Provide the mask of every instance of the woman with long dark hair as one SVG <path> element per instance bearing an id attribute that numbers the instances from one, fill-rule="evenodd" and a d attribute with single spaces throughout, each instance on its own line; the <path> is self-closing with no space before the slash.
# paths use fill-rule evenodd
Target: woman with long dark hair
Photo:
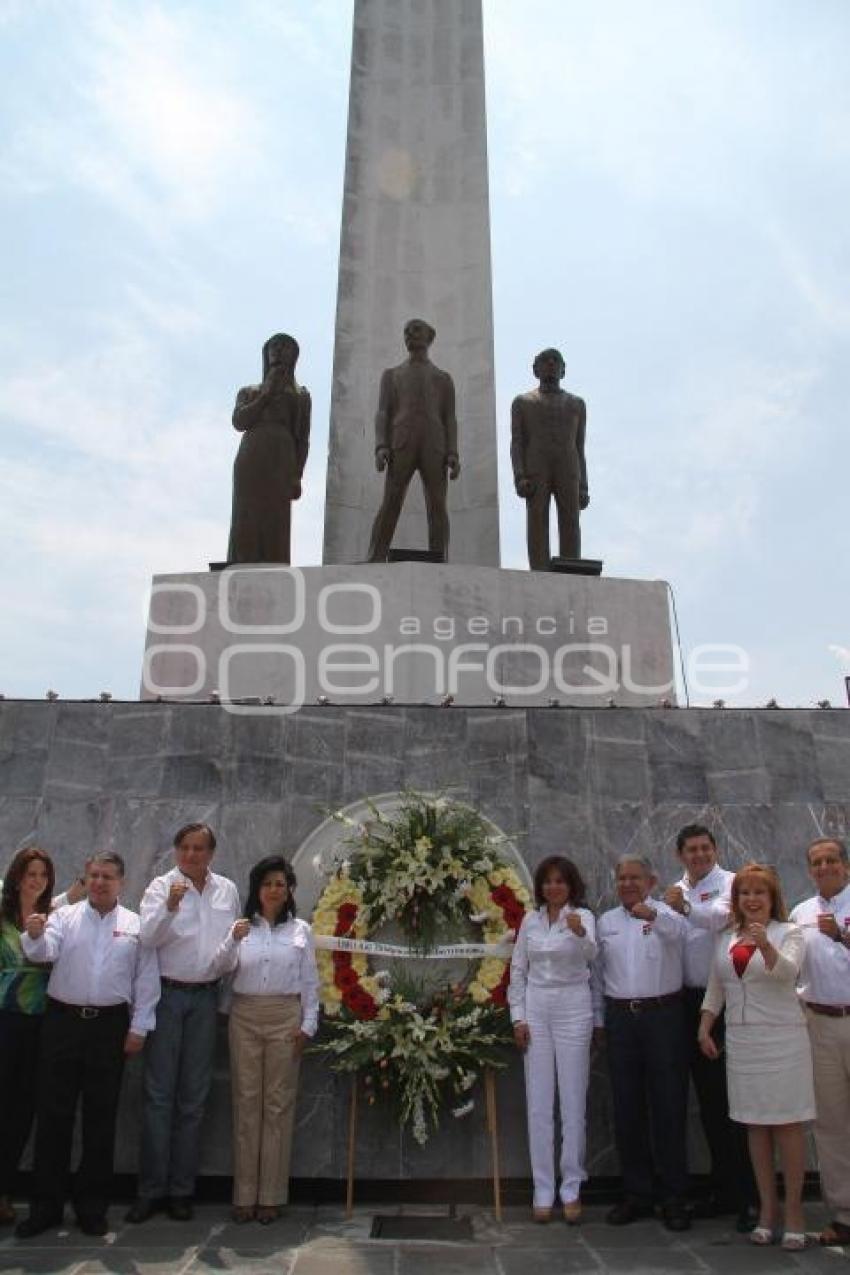
<path id="1" fill-rule="evenodd" d="M 10 1225 L 16 1218 L 11 1202 L 12 1182 L 29 1135 L 34 1115 L 40 1034 L 45 1007 L 49 967 L 32 965 L 23 954 L 21 936 L 27 918 L 35 913 L 45 914 L 50 911 L 55 878 L 54 867 L 49 855 L 38 847 L 27 847 L 15 855 L 4 878 L 0 898 L 0 1224 Z"/>
<path id="2" fill-rule="evenodd" d="M 234 1175 L 233 1220 L 244 1223 L 255 1217 L 264 1225 L 274 1220 L 288 1197 L 289 1164 L 300 1058 L 304 1046 L 317 1029 L 319 981 L 310 925 L 296 916 L 294 893 L 297 879 L 289 862 L 279 854 L 263 858 L 251 869 L 244 917 L 235 923 L 218 956 L 218 972 L 234 971 L 229 1032 L 233 1112 Z"/>
<path id="3" fill-rule="evenodd" d="M 560 1199 L 565 1220 L 572 1225 L 580 1220 L 580 1186 L 585 1177 L 585 1113 L 593 1019 L 590 986 L 590 965 L 596 954 L 594 918 L 585 905 L 585 886 L 577 867 L 567 858 L 555 854 L 544 859 L 536 869 L 533 887 L 538 910 L 527 913 L 519 930 L 512 959 L 508 997 L 516 1044 L 524 1052 L 529 1146 L 534 1187 L 533 1210 L 535 1221 L 549 1222 L 555 1197 L 554 1128 L 553 1112 L 557 1080 L 561 1122 Z"/>

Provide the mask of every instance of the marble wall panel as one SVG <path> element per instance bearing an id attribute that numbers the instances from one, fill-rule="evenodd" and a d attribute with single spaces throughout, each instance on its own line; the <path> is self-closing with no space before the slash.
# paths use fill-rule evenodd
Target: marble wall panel
<path id="1" fill-rule="evenodd" d="M 440 709 L 427 707 L 307 708 L 291 718 L 274 713 L 237 717 L 214 705 L 0 702 L 0 844 L 4 860 L 23 844 L 38 841 L 56 854 L 60 883 L 76 871 L 91 848 L 116 847 L 127 859 L 126 903 L 135 906 L 149 877 L 170 866 L 173 831 L 191 818 L 209 821 L 219 833 L 216 866 L 245 886 L 249 867 L 264 854 L 298 847 L 338 805 L 406 786 L 446 789 L 477 805 L 515 840 L 530 869 L 547 853 L 566 852 L 580 863 L 592 902 L 606 908 L 613 899 L 613 864 L 625 850 L 651 855 L 665 883 L 678 875 L 674 835 L 684 823 L 699 819 L 713 827 L 725 862 L 734 867 L 755 856 L 777 864 L 791 901 L 809 892 L 802 850 L 819 834 L 847 835 L 850 824 L 850 716 L 846 710 Z M 444 1176 L 487 1177 L 488 1153 L 480 1108 L 468 1122 L 452 1123 L 422 1152 L 378 1111 L 364 1112 L 358 1137 L 357 1171 L 363 1178 Z M 344 1177 L 349 1085 L 314 1055 L 304 1062 L 293 1170 L 298 1177 Z M 204 1146 L 204 1172 L 228 1173 L 230 1127 L 226 1040 L 222 1026 Z M 521 1071 L 517 1061 L 498 1081 L 504 1173 L 527 1175 Z M 615 1173 L 608 1086 L 602 1058 L 593 1059 L 590 1099 L 590 1169 L 597 1174 Z M 138 1066 L 129 1067 L 119 1133 L 119 1167 L 135 1167 L 139 1094 Z M 694 1165 L 703 1164 L 699 1133 L 694 1131 Z"/>

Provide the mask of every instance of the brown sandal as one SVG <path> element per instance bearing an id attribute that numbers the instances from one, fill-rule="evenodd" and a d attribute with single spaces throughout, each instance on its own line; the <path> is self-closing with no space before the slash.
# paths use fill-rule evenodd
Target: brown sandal
<path id="1" fill-rule="evenodd" d="M 823 1246 L 829 1247 L 850 1245 L 850 1226 L 838 1220 L 831 1220 L 818 1236 L 818 1243 Z"/>
<path id="2" fill-rule="evenodd" d="M 8 1196 L 0 1196 L 0 1225 L 11 1225 L 16 1221 L 17 1215 L 15 1210 Z"/>
<path id="3" fill-rule="evenodd" d="M 234 1206 L 231 1212 L 231 1217 L 233 1222 L 239 1224 L 244 1224 L 254 1219 L 256 1211 L 254 1206 Z"/>

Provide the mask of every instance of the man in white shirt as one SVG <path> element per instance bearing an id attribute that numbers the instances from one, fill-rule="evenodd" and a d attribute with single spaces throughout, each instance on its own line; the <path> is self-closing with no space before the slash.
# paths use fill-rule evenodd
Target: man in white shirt
<path id="1" fill-rule="evenodd" d="M 140 918 L 117 902 L 124 878 L 124 860 L 113 851 L 94 855 L 86 865 L 86 900 L 53 911 L 49 918 L 37 913 L 27 918 L 21 945 L 29 961 L 54 964 L 47 987 L 48 1000 L 41 1042 L 32 1200 L 29 1217 L 20 1223 L 15 1234 L 26 1239 L 62 1222 L 77 1103 L 82 1099 L 82 1154 L 73 1185 L 73 1202 L 81 1230 L 87 1235 L 104 1235 L 112 1176 L 116 1119 L 125 1056 L 139 1052 L 155 1024 L 155 1009 L 160 994 L 156 955 L 140 944 Z"/>
<path id="2" fill-rule="evenodd" d="M 850 1245 L 850 868 L 847 845 L 837 838 L 825 837 L 812 841 L 807 850 L 808 868 L 818 894 L 794 907 L 790 919 L 804 931 L 805 953 L 799 990 L 804 1002 L 812 1050 L 817 1115 L 814 1128 L 823 1196 L 833 1217 L 819 1238 L 823 1244 Z"/>
<path id="3" fill-rule="evenodd" d="M 158 953 L 162 990 L 156 1029 L 146 1047 L 138 1197 L 125 1217 L 129 1222 L 143 1222 L 153 1215 L 162 1200 L 167 1200 L 170 1217 L 183 1221 L 191 1218 L 202 1118 L 213 1075 L 218 989 L 213 958 L 239 914 L 239 897 L 233 881 L 209 871 L 217 839 L 209 825 L 195 822 L 183 826 L 174 837 L 175 867 L 149 884 L 141 903 L 141 942 Z"/>
<path id="4" fill-rule="evenodd" d="M 719 932 L 728 924 L 733 873 L 719 866 L 715 837 L 709 828 L 701 824 L 688 824 L 677 835 L 676 850 L 685 874 L 664 892 L 664 901 L 686 919 L 684 954 L 684 1015 L 689 1069 L 697 1097 L 701 1121 L 710 1156 L 710 1188 L 708 1196 L 695 1202 L 697 1216 L 711 1216 L 728 1212 L 737 1213 L 737 1229 L 742 1233 L 752 1230 L 756 1220 L 755 1205 L 756 1193 L 747 1145 L 745 1127 L 730 1121 L 724 1059 L 710 1059 L 702 1053 L 697 1041 L 702 1006 Z M 721 1015 L 714 1030 L 722 1045 L 723 1020 Z"/>
<path id="5" fill-rule="evenodd" d="M 662 1219 L 668 1230 L 685 1231 L 691 1226 L 685 1203 L 688 1185 L 686 1150 L 687 1073 L 683 1021 L 683 969 L 684 919 L 665 904 L 650 897 L 658 880 L 648 860 L 628 854 L 618 861 L 615 882 L 621 905 L 602 914 L 597 925 L 598 956 L 593 970 L 594 1016 L 598 1036 L 604 1028 L 613 1101 L 615 1136 L 623 1177 L 623 1199 L 608 1212 L 607 1222 L 619 1226 L 652 1214 L 656 1172 L 662 1187 Z"/>

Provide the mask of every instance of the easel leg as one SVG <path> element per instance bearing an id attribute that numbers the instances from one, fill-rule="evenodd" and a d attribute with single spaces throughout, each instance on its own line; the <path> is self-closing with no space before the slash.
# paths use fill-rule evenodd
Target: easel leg
<path id="1" fill-rule="evenodd" d="M 349 1111 L 346 1204 L 346 1215 L 349 1219 L 353 1213 L 355 1147 L 357 1115 L 357 1101 L 358 1079 L 356 1071 L 352 1076 Z"/>
<path id="2" fill-rule="evenodd" d="M 497 1112 L 495 1077 L 492 1069 L 486 1068 L 484 1074 L 485 1104 L 487 1127 L 490 1137 L 491 1163 L 492 1169 L 494 1214 L 497 1222 L 501 1223 L 502 1219 L 500 1169 Z"/>

